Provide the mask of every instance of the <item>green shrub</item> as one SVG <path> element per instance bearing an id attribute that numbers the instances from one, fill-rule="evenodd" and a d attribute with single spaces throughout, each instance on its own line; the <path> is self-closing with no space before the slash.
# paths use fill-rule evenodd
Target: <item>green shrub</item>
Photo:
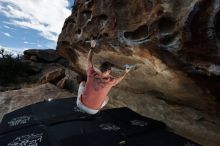
<path id="1" fill-rule="evenodd" d="M 20 83 L 19 78 L 23 77 L 24 78 L 29 67 L 29 65 L 21 61 L 22 57 L 23 56 L 18 55 L 15 57 L 14 58 L 13 54 L 7 52 L 3 49 L 0 49 L 0 85 L 7 85 L 13 83 Z"/>

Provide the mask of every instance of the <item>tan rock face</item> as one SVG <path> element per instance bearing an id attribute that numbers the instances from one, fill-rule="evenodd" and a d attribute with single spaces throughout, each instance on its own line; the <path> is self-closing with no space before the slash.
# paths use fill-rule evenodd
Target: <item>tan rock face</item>
<path id="1" fill-rule="evenodd" d="M 59 69 L 53 70 L 50 72 L 41 77 L 41 80 L 40 78 L 39 83 L 43 83 L 43 84 L 48 82 L 52 83 L 56 83 L 60 80 L 65 76 L 65 69 L 61 68 L 57 68 Z"/>
<path id="2" fill-rule="evenodd" d="M 66 89 L 72 92 L 77 93 L 78 89 L 78 82 L 79 74 L 78 74 L 75 72 L 71 70 L 66 68 L 65 71 L 65 77 L 57 83 L 57 86 L 62 89 Z"/>
<path id="3" fill-rule="evenodd" d="M 201 119 L 212 121 L 220 129 L 220 89 L 220 10 L 220 0 L 177 0 L 173 1 L 169 0 L 104 0 L 76 0 L 72 13 L 66 20 L 58 40 L 57 49 L 61 55 L 71 61 L 75 69 L 85 75 L 86 57 L 89 50 L 89 40 L 96 37 L 97 43 L 96 53 L 94 57 L 94 64 L 98 65 L 104 61 L 109 61 L 115 65 L 113 70 L 115 74 L 119 74 L 122 70 L 124 64 L 136 65 L 131 72 L 123 82 L 115 88 L 119 90 L 116 95 L 111 95 L 114 102 L 114 106 L 120 105 L 121 101 L 125 105 L 130 106 L 133 101 L 138 103 L 131 108 L 146 115 L 153 115 L 149 108 L 152 107 L 155 114 L 154 118 L 165 121 L 171 128 L 177 131 L 181 131 L 182 127 L 186 127 L 186 131 L 190 131 L 187 135 L 197 140 L 202 137 L 207 138 L 195 131 L 190 130 L 191 125 L 186 115 L 177 112 L 177 116 L 173 110 L 174 116 L 182 118 L 174 118 L 174 120 L 170 120 L 163 118 L 158 114 L 161 110 L 159 106 L 153 106 L 159 104 L 165 111 L 167 107 L 156 100 L 150 104 L 146 103 L 150 93 L 151 98 L 159 99 L 166 102 L 170 106 L 174 105 L 184 108 L 191 108 L 202 113 Z M 127 95 L 134 94 L 135 97 L 128 100 L 122 93 L 124 90 L 129 91 Z M 206 143 L 201 142 L 199 143 L 206 144 L 213 141 L 217 142 L 211 136 L 206 139 Z M 217 129 L 216 134 L 220 135 L 220 130 Z M 169 110 L 169 114 L 172 114 L 172 110 Z M 208 132 L 214 132 L 209 128 Z M 141 98 L 145 96 L 146 100 Z M 180 121 L 188 121 L 182 123 Z"/>

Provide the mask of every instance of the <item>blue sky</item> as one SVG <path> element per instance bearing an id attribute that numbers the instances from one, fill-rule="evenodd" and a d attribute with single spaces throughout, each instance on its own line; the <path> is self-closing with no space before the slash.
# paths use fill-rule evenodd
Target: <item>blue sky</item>
<path id="1" fill-rule="evenodd" d="M 75 0 L 43 0 L 45 1 L 39 0 L 0 0 L 0 48 L 7 48 L 5 49 L 21 52 L 24 50 L 31 48 L 40 49 L 45 49 L 49 48 L 54 49 L 56 48 L 56 43 L 59 33 L 60 33 L 65 20 L 71 13 L 71 7 Z"/>

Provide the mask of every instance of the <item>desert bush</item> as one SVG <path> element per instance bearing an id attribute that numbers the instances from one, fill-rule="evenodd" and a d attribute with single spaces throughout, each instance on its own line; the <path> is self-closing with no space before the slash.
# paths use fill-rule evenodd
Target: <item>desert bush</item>
<path id="1" fill-rule="evenodd" d="M 13 56 L 14 55 L 8 52 L 3 49 L 0 49 L 0 85 L 7 85 L 12 83 L 16 83 L 20 82 L 19 79 L 21 77 L 25 77 L 26 73 L 27 69 L 28 71 L 29 65 L 26 63 L 22 62 L 22 57 L 21 55 Z"/>

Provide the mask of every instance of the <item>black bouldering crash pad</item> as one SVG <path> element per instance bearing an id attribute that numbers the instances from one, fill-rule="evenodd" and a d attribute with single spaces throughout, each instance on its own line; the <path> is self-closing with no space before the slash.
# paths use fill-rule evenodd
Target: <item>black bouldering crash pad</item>
<path id="1" fill-rule="evenodd" d="M 0 136 L 0 145 L 3 146 L 51 146 L 49 145 L 53 146 L 49 143 L 49 139 L 47 133 L 46 127 L 42 125 L 37 125 L 39 126 L 28 127 L 30 128 L 20 129 L 21 130 L 11 132 Z"/>
<path id="2" fill-rule="evenodd" d="M 89 115 L 79 110 L 76 106 L 76 98 L 67 98 L 65 99 L 58 99 L 50 101 L 45 101 L 34 104 L 15 111 L 5 115 L 0 126 L 0 146 L 104 146 L 119 146 L 123 145 L 132 146 L 142 146 L 146 145 L 153 146 L 197 146 L 199 145 L 167 131 L 164 123 L 140 115 L 125 107 L 123 108 L 107 109 L 101 111 L 95 115 Z"/>

